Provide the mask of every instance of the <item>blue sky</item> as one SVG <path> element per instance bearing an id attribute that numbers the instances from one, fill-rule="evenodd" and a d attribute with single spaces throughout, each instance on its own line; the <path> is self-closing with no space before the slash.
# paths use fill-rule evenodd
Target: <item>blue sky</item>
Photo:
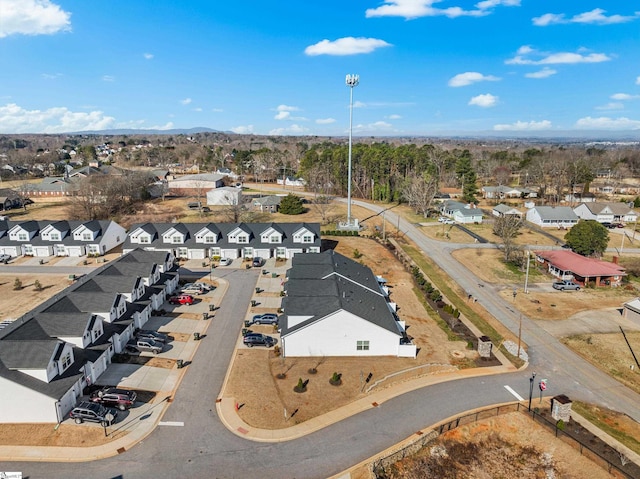
<path id="1" fill-rule="evenodd" d="M 298 0 L 175 1 L 165 0 L 0 0 L 0 133 L 52 133 L 120 128 L 159 129 L 203 127 L 240 133 L 295 135 L 348 135 L 349 122 L 349 89 L 345 84 L 346 74 L 359 74 L 360 84 L 354 88 L 353 135 L 439 135 L 481 132 L 512 132 L 523 135 L 576 130 L 640 131 L 640 3 L 636 0 L 479 0 Z"/>

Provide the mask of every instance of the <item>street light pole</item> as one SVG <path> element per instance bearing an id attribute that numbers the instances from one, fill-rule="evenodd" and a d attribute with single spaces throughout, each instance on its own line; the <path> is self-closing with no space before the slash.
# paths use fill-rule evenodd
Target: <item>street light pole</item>
<path id="1" fill-rule="evenodd" d="M 353 107 L 353 88 L 359 84 L 359 75 L 346 74 L 346 84 L 350 89 L 350 107 L 349 130 L 348 157 L 348 200 L 347 223 L 348 228 L 351 228 L 352 223 L 351 218 L 351 194 L 352 172 L 352 129 Z"/>
<path id="2" fill-rule="evenodd" d="M 529 413 L 531 410 L 531 406 L 533 389 L 533 385 L 535 380 L 536 374 L 537 373 L 533 372 L 532 375 L 529 380 L 530 380 L 530 385 L 529 400 L 528 407 Z"/>

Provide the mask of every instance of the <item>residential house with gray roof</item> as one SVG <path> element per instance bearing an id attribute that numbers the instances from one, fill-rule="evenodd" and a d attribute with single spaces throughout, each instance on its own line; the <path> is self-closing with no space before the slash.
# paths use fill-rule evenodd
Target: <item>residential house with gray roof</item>
<path id="1" fill-rule="evenodd" d="M 281 350 L 284 357 L 360 356 L 379 356 L 416 357 L 416 346 L 406 334 L 406 325 L 397 315 L 388 299 L 388 295 L 371 269 L 333 251 L 329 250 L 319 254 L 300 254 L 293 257 L 291 269 L 287 273 L 287 279 L 282 306 L 284 314 L 280 321 L 281 333 Z"/>
<path id="2" fill-rule="evenodd" d="M 574 211 L 579 218 L 587 220 L 594 220 L 601 223 L 635 223 L 638 218 L 637 213 L 625 203 L 620 202 L 606 203 L 597 203 L 582 203 L 575 207 Z"/>
<path id="3" fill-rule="evenodd" d="M 111 362 L 114 354 L 122 352 L 128 340 L 132 339 L 135 329 L 143 326 L 151 315 L 178 286 L 178 276 L 174 256 L 169 252 L 150 252 L 136 250 L 109 263 L 82 277 L 67 288 L 0 330 L 0 423 L 60 423 L 75 405 L 87 386 L 96 382 Z"/>
<path id="4" fill-rule="evenodd" d="M 481 209 L 477 208 L 475 204 L 467 204 L 452 200 L 448 200 L 443 202 L 440 208 L 443 215 L 451 218 L 457 223 L 467 224 L 482 223 L 483 214 Z"/>
<path id="5" fill-rule="evenodd" d="M 579 219 L 571 207 L 565 206 L 536 206 L 529 209 L 526 214 L 526 220 L 538 226 L 545 228 L 550 228 L 567 229 L 578 223 Z"/>

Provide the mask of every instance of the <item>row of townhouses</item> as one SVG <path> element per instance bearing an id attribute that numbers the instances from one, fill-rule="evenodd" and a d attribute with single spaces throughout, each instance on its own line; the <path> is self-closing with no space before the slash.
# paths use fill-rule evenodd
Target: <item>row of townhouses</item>
<path id="1" fill-rule="evenodd" d="M 220 258 L 290 258 L 299 253 L 319 253 L 321 244 L 320 225 L 316 223 L 146 223 L 132 226 L 123 247 L 123 253 L 139 247 L 149 250 L 170 251 L 178 258 L 191 259 Z"/>
<path id="2" fill-rule="evenodd" d="M 85 387 L 95 382 L 111 363 L 114 354 L 123 352 L 135 329 L 143 327 L 153 312 L 161 308 L 167 296 L 177 289 L 179 279 L 173 253 L 135 250 L 84 276 L 55 296 L 0 330 L 0 422 L 61 422 L 77 402 Z"/>
<path id="3" fill-rule="evenodd" d="M 126 231 L 123 227 L 112 221 L 36 221 L 32 220 L 18 222 L 7 220 L 0 220 L 0 254 L 6 254 L 13 257 L 26 256 L 44 257 L 57 256 L 100 256 L 123 243 L 126 237 Z"/>
<path id="4" fill-rule="evenodd" d="M 234 258 L 252 258 L 258 256 L 264 258 L 290 258 L 296 253 L 320 251 L 320 226 L 316 223 L 151 223 L 133 225 L 129 233 L 121 226 L 112 221 L 28 221 L 16 222 L 8 220 L 0 220 L 0 253 L 13 257 L 30 256 L 38 257 L 65 256 L 79 257 L 84 256 L 100 256 L 121 245 L 125 253 L 137 248 L 171 252 L 176 258 L 191 259 L 201 259 L 219 257 Z"/>

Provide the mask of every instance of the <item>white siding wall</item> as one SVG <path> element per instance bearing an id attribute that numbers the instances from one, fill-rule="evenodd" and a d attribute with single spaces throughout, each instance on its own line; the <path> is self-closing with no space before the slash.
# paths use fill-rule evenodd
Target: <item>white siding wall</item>
<path id="1" fill-rule="evenodd" d="M 56 400 L 15 383 L 0 377 L 0 407 L 0 423 L 35 423 L 39 422 L 50 423 L 54 423 L 58 422 L 55 405 Z M 26 403 L 30 407 L 25 407 Z"/>
<path id="2" fill-rule="evenodd" d="M 339 311 L 307 327 L 290 334 L 283 339 L 283 356 L 288 357 L 333 356 L 397 356 L 399 347 L 399 336 L 375 325 L 346 311 Z M 369 341 L 369 350 L 357 351 L 357 341 Z"/>
<path id="3" fill-rule="evenodd" d="M 125 242 L 126 236 L 126 230 L 121 226 L 115 222 L 111 222 L 106 230 L 102 232 L 102 237 L 100 241 L 100 253 L 103 254 L 120 245 Z"/>

